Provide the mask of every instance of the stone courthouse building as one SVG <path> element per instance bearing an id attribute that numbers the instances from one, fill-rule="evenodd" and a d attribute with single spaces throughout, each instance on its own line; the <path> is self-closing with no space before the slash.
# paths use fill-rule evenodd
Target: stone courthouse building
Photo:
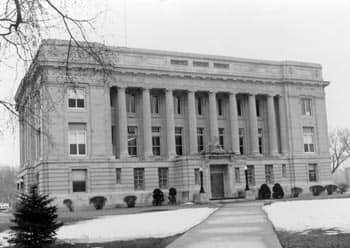
<path id="1" fill-rule="evenodd" d="M 100 195 L 107 197 L 107 204 L 121 204 L 125 195 L 134 195 L 138 197 L 137 203 L 151 203 L 151 192 L 158 187 L 166 192 L 171 186 L 177 189 L 179 202 L 197 199 L 200 188 L 200 174 L 203 173 L 204 192 L 209 199 L 232 198 L 245 188 L 245 169 L 250 188 L 256 188 L 265 183 L 269 184 L 280 183 L 287 192 L 294 186 L 308 188 L 311 184 L 328 184 L 331 178 L 325 95 L 324 89 L 329 83 L 323 80 L 320 64 L 289 61 L 274 61 L 119 47 L 107 47 L 100 44 L 85 43 L 83 48 L 70 47 L 68 41 L 45 40 L 20 85 L 15 97 L 21 118 L 20 124 L 21 168 L 19 175 L 20 189 L 27 190 L 31 184 L 37 184 L 41 192 L 51 193 L 60 205 L 64 199 L 71 198 L 76 206 L 88 206 L 90 197 Z"/>

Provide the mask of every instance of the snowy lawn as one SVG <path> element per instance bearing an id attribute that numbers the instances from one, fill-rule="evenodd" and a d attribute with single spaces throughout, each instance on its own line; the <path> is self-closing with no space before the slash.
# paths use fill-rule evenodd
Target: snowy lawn
<path id="1" fill-rule="evenodd" d="M 350 233 L 350 199 L 323 199 L 325 200 L 291 201 L 277 202 L 263 207 L 275 228 L 279 231 L 298 232 L 306 234 L 311 231 L 316 229 L 325 230 L 327 234 Z"/>
<path id="2" fill-rule="evenodd" d="M 129 240 L 151 238 L 158 238 L 167 237 L 182 233 L 205 220 L 208 216 L 216 210 L 216 208 L 209 208 L 192 208 L 167 211 L 143 213 L 125 215 L 107 216 L 101 217 L 91 220 L 84 221 L 69 225 L 66 225 L 60 228 L 57 233 L 57 238 L 66 242 L 79 243 L 100 243 L 125 240 Z M 4 247 L 6 245 L 6 239 L 8 235 L 8 232 L 0 233 L 0 247 Z"/>

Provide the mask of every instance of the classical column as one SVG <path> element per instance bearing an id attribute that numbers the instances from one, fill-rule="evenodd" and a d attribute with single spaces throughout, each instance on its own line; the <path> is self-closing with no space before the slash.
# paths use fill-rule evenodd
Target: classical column
<path id="1" fill-rule="evenodd" d="M 249 116 L 250 128 L 251 148 L 251 154 L 254 155 L 259 155 L 258 135 L 257 118 L 256 106 L 256 102 L 255 95 L 253 94 L 249 94 Z"/>
<path id="2" fill-rule="evenodd" d="M 287 143 L 287 130 L 286 113 L 285 102 L 283 97 L 281 96 L 280 95 L 278 99 L 279 103 L 279 116 L 280 132 L 281 146 L 281 150 L 282 154 L 287 154 L 288 150 Z"/>
<path id="3" fill-rule="evenodd" d="M 144 155 L 145 159 L 153 155 L 152 150 L 152 134 L 151 121 L 150 100 L 150 90 L 144 88 L 142 91 L 142 107 L 143 113 L 142 111 L 143 127 L 143 145 Z"/>
<path id="4" fill-rule="evenodd" d="M 188 101 L 188 113 L 189 141 L 190 154 L 194 154 L 198 152 L 197 143 L 197 124 L 195 108 L 195 92 L 193 91 L 188 91 L 187 95 Z"/>
<path id="5" fill-rule="evenodd" d="M 128 143 L 127 122 L 126 101 L 125 91 L 125 87 L 118 87 L 118 116 L 118 120 L 119 140 L 119 158 L 123 159 L 124 158 L 128 157 Z"/>
<path id="6" fill-rule="evenodd" d="M 106 143 L 106 154 L 111 157 L 113 157 L 113 150 L 112 137 L 112 133 L 111 128 L 112 130 L 112 123 L 111 118 L 112 112 L 111 107 L 110 92 L 111 88 L 110 87 L 108 84 L 105 84 L 104 90 L 105 98 L 105 123 Z"/>
<path id="7" fill-rule="evenodd" d="M 213 144 L 218 142 L 218 132 L 217 107 L 216 96 L 216 92 L 209 92 L 209 115 L 210 133 L 210 143 Z"/>
<path id="8" fill-rule="evenodd" d="M 239 143 L 239 131 L 238 118 L 237 107 L 236 96 L 234 93 L 230 92 L 229 95 L 229 114 L 230 128 L 232 151 L 236 154 L 240 154 Z"/>
<path id="9" fill-rule="evenodd" d="M 176 155 L 175 148 L 175 130 L 174 111 L 173 92 L 172 90 L 167 89 L 165 94 L 166 98 L 166 122 L 167 142 L 167 153 L 170 158 L 174 157 Z"/>
<path id="10" fill-rule="evenodd" d="M 276 118 L 275 115 L 275 108 L 274 99 L 273 95 L 268 95 L 267 98 L 267 103 L 268 121 L 269 137 L 270 151 L 270 155 L 276 155 L 278 154 L 277 135 Z"/>

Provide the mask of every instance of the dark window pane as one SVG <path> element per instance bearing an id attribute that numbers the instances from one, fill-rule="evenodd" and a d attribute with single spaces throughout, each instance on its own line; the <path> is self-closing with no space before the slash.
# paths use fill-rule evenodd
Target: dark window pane
<path id="1" fill-rule="evenodd" d="M 70 109 L 71 108 L 77 107 L 76 106 L 76 100 L 74 99 L 69 99 L 68 101 Z"/>
<path id="2" fill-rule="evenodd" d="M 80 155 L 85 154 L 85 144 L 80 144 L 78 145 L 79 151 L 79 153 Z"/>
<path id="3" fill-rule="evenodd" d="M 75 155 L 77 154 L 77 148 L 76 144 L 70 144 L 70 154 Z"/>
<path id="4" fill-rule="evenodd" d="M 73 192 L 86 192 L 86 182 L 84 181 L 73 181 Z"/>
<path id="5" fill-rule="evenodd" d="M 310 145 L 310 152 L 314 152 L 314 144 L 310 144 L 309 147 Z"/>
<path id="6" fill-rule="evenodd" d="M 77 99 L 77 107 L 80 108 L 84 108 L 84 99 Z"/>

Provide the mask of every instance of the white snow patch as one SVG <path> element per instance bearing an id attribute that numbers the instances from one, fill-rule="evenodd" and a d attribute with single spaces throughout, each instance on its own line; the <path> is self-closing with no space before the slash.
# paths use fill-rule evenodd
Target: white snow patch
<path id="1" fill-rule="evenodd" d="M 336 230 L 346 233 L 350 233 L 350 199 L 326 199 L 322 200 L 288 201 L 275 203 L 263 207 L 276 229 L 280 230 L 302 232 L 307 232 L 311 229 L 321 229 L 325 230 L 330 229 L 326 234 L 336 234 Z"/>
<path id="2" fill-rule="evenodd" d="M 7 241 L 10 236 L 10 232 L 8 231 L 3 231 L 5 232 L 0 232 L 0 247 L 8 247 L 9 245 L 8 241 Z"/>
<path id="3" fill-rule="evenodd" d="M 65 225 L 58 230 L 57 235 L 57 239 L 73 243 L 96 243 L 145 238 L 159 238 L 171 236 L 181 233 L 200 223 L 216 210 L 216 208 L 192 208 L 188 209 L 184 209 L 167 211 L 133 214 L 108 216 L 101 217 L 91 220 L 83 221 L 70 225 Z M 6 239 L 9 235 L 8 231 L 0 233 L 0 247 L 3 247 L 7 244 Z"/>

